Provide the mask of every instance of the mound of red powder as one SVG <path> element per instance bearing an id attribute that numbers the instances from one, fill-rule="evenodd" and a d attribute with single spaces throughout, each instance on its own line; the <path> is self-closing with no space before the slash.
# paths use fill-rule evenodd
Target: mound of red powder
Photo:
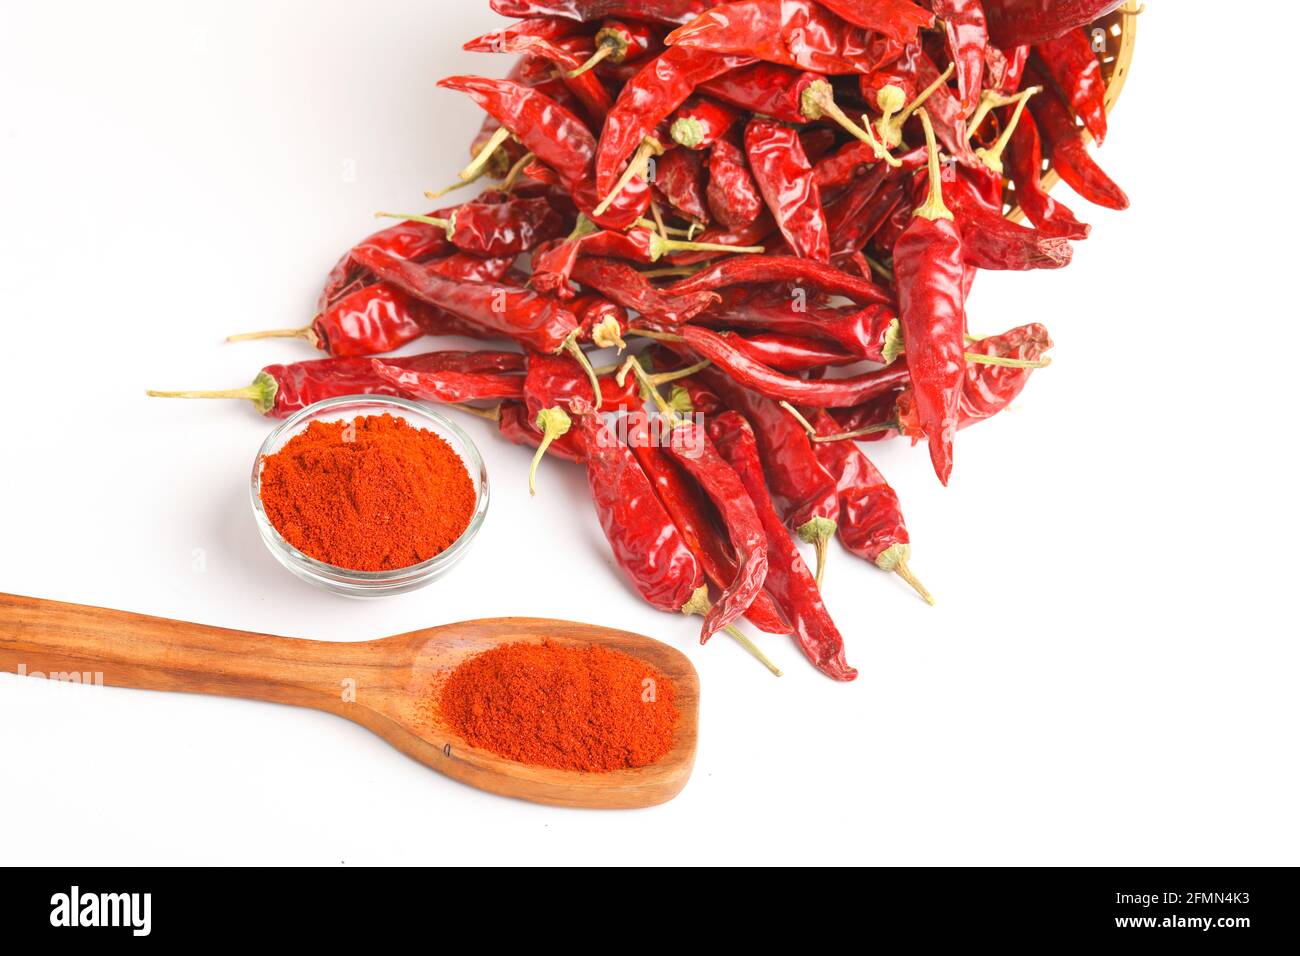
<path id="1" fill-rule="evenodd" d="M 672 681 L 632 655 L 595 646 L 577 647 L 547 643 L 517 643 L 496 648 L 466 660 L 452 672 L 441 695 L 440 708 L 444 719 L 470 744 L 523 763 L 580 771 L 609 771 L 644 766 L 656 762 L 670 750 L 678 717 Z"/>
<path id="2" fill-rule="evenodd" d="M 413 426 L 403 418 L 386 415 L 359 417 L 350 422 L 315 421 L 261 463 L 261 501 L 267 517 L 287 542 L 313 558 L 346 569 L 371 572 L 400 569 L 420 563 L 444 551 L 466 530 L 477 503 L 472 479 L 456 451 L 436 433 Z"/>

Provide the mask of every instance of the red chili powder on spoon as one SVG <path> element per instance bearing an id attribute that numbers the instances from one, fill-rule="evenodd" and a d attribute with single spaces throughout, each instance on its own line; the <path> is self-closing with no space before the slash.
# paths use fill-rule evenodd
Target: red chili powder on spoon
<path id="1" fill-rule="evenodd" d="M 386 414 L 359 417 L 352 421 L 313 421 L 275 453 L 262 458 L 261 501 L 268 519 L 285 540 L 309 556 L 338 567 L 369 572 L 402 569 L 422 562 L 446 550 L 466 530 L 477 503 L 472 479 L 456 451 L 436 432 L 415 427 L 403 418 Z"/>
<path id="2" fill-rule="evenodd" d="M 451 674 L 441 694 L 440 709 L 445 721 L 472 745 L 520 762 L 562 769 L 595 772 L 635 768 L 656 762 L 670 750 L 678 714 L 672 680 L 630 654 L 594 646 L 580 647 L 548 643 L 516 643 L 495 648 L 465 660 Z"/>

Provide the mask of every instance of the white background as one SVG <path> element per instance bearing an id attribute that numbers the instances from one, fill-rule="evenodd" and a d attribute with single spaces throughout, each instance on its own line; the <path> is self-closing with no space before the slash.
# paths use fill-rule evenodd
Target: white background
<path id="1" fill-rule="evenodd" d="M 952 488 L 939 488 L 922 449 L 872 449 L 904 499 L 915 543 L 914 567 L 941 601 L 930 610 L 897 581 L 836 551 L 826 590 L 862 678 L 844 687 L 820 677 L 784 637 L 765 641 L 788 675 L 777 681 L 723 639 L 697 647 L 695 625 L 648 610 L 625 587 L 599 534 L 578 468 L 548 461 L 536 501 L 524 489 L 526 454 L 472 421 L 496 490 L 487 525 L 464 565 L 432 589 L 378 603 L 352 603 L 299 584 L 262 549 L 245 488 L 256 449 L 271 425 L 244 405 L 147 400 L 144 388 L 227 387 L 247 383 L 264 363 L 313 357 L 301 341 L 222 345 L 228 332 L 307 323 L 323 274 L 383 208 L 414 210 L 461 165 L 478 120 L 466 99 L 433 86 L 441 74 L 506 71 L 504 60 L 459 51 L 460 42 L 500 22 L 480 0 L 182 4 L 10 3 L 0 38 L 0 348 L 6 404 L 0 487 L 0 590 L 260 631 L 343 642 L 494 614 L 552 616 L 632 628 L 688 649 L 703 679 L 700 749 L 694 779 L 672 804 L 640 812 L 555 810 L 488 796 L 440 777 L 339 718 L 271 705 L 110 689 L 89 692 L 0 675 L 0 862 L 59 864 L 232 863 L 486 863 L 1275 864 L 1299 862 L 1294 508 L 1295 198 L 1290 105 L 1292 53 L 1268 46 L 1293 32 L 1289 11 L 1264 32 L 1236 17 L 1199 22 L 1178 3 L 1149 3 L 1134 68 L 1101 159 L 1135 200 L 1123 215 L 1062 195 L 1095 229 L 1066 271 L 980 276 L 970 310 L 973 329 L 991 334 L 1036 319 L 1049 325 L 1058 349 L 1011 412 L 961 435 Z"/>

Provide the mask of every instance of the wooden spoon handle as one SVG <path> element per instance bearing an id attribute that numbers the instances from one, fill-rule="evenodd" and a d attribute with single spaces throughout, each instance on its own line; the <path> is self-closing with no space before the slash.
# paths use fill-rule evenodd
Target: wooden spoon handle
<path id="1" fill-rule="evenodd" d="M 373 682 L 384 668 L 379 642 L 331 643 L 275 637 L 92 607 L 0 594 L 0 669 L 21 674 L 153 690 L 193 692 L 258 699 L 340 712 L 349 683 Z"/>

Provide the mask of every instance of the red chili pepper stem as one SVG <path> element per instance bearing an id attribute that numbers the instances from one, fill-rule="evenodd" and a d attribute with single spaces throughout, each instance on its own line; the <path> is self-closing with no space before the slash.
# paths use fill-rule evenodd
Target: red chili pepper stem
<path id="1" fill-rule="evenodd" d="M 905 347 L 900 319 L 894 319 L 887 328 L 882 349 L 882 360 L 886 366 L 890 365 L 900 356 L 904 353 Z"/>
<path id="2" fill-rule="evenodd" d="M 592 56 L 581 66 L 567 74 L 569 79 L 576 79 L 607 59 L 616 64 L 621 63 L 626 57 L 628 50 L 628 42 L 615 30 L 602 29 L 595 35 L 596 49 Z"/>
<path id="3" fill-rule="evenodd" d="M 1003 155 L 1024 113 L 1030 98 L 1042 91 L 1042 87 L 1030 87 L 1016 97 L 1016 107 L 1010 120 L 995 143 L 991 148 L 978 148 L 974 154 L 990 169 L 1000 175 L 1004 173 Z"/>
<path id="4" fill-rule="evenodd" d="M 252 384 L 244 387 L 224 390 L 176 391 L 147 390 L 146 394 L 151 397 L 194 399 L 242 399 L 252 401 L 260 414 L 268 414 L 273 408 L 278 387 L 276 381 L 263 371 L 257 375 Z"/>
<path id="5" fill-rule="evenodd" d="M 602 393 L 596 373 L 589 360 L 578 343 L 577 337 L 580 333 L 580 329 L 575 329 L 564 341 L 559 350 L 569 353 L 579 364 L 590 381 L 594 395 L 594 409 L 599 410 L 602 406 Z"/>
<path id="6" fill-rule="evenodd" d="M 453 235 L 455 230 L 456 214 L 454 213 L 447 219 L 438 218 L 415 214 L 395 213 L 383 211 L 378 211 L 373 216 L 378 219 L 388 218 L 420 222 L 445 230 L 449 241 Z"/>
<path id="7" fill-rule="evenodd" d="M 973 137 L 990 113 L 995 109 L 1015 105 L 1019 100 L 1021 94 L 1005 95 L 992 90 L 987 90 L 982 93 L 980 102 L 968 122 L 967 135 L 968 141 Z"/>
<path id="8" fill-rule="evenodd" d="M 611 191 L 593 211 L 593 216 L 598 218 L 604 214 L 627 186 L 638 176 L 645 178 L 648 170 L 651 157 L 662 155 L 666 148 L 652 137 L 646 137 L 629 162 L 624 172 Z"/>
<path id="9" fill-rule="evenodd" d="M 954 220 L 953 214 L 944 201 L 942 185 L 942 172 L 938 147 L 931 121 L 925 109 L 921 108 L 918 113 L 924 127 L 927 143 L 929 182 L 929 193 L 925 202 L 916 208 L 913 215 L 933 221 L 941 219 Z"/>
<path id="10" fill-rule="evenodd" d="M 967 352 L 965 356 L 966 361 L 970 363 L 1021 369 L 1042 369 L 1052 365 L 1051 357 L 1046 357 L 1037 360 L 1017 359 L 1007 357 Z M 905 349 L 900 345 L 895 353 L 895 357 L 905 354 Z"/>
<path id="11" fill-rule="evenodd" d="M 1007 357 L 977 353 L 966 353 L 965 358 L 969 363 L 1023 369 L 1042 369 L 1051 365 L 1052 360 L 1049 356 L 1038 360 L 1016 359 Z"/>
<path id="12" fill-rule="evenodd" d="M 818 516 L 813 518 L 797 529 L 800 539 L 806 543 L 814 545 L 817 559 L 815 577 L 818 590 L 822 588 L 827 560 L 829 542 L 837 532 L 838 526 L 836 522 L 830 519 Z"/>
<path id="13" fill-rule="evenodd" d="M 731 246 L 714 243 L 701 243 L 690 241 L 669 239 L 656 233 L 651 236 L 649 247 L 651 260 L 655 262 L 664 257 L 678 253 L 713 252 L 762 255 L 765 251 L 765 246 Z"/>
<path id="14" fill-rule="evenodd" d="M 742 632 L 732 624 L 722 629 L 777 677 L 783 676 L 783 672 Z M 691 599 L 682 607 L 682 613 L 688 616 L 706 617 L 711 610 L 713 605 L 708 596 L 708 587 L 703 585 L 693 593 Z"/>
<path id="15" fill-rule="evenodd" d="M 883 119 L 877 124 L 881 139 L 887 149 L 894 149 L 903 143 L 902 135 L 903 127 L 913 114 L 918 112 L 932 95 L 947 82 L 954 72 L 955 64 L 950 63 L 945 71 L 907 106 L 887 123 Z"/>
<path id="16" fill-rule="evenodd" d="M 499 127 L 492 136 L 478 151 L 469 165 L 458 173 L 458 181 L 438 190 L 425 191 L 425 196 L 430 199 L 438 199 L 450 192 L 470 185 L 488 173 L 489 164 L 493 156 L 500 147 L 512 134 L 506 127 Z"/>
<path id="17" fill-rule="evenodd" d="M 635 327 L 631 327 L 626 330 L 628 334 L 646 338 L 657 341 L 680 343 L 685 341 L 683 336 L 673 333 L 669 333 Z"/>
<path id="18" fill-rule="evenodd" d="M 827 117 L 834 121 L 854 137 L 872 148 L 877 158 L 896 168 L 902 165 L 901 161 L 891 155 L 885 147 L 870 131 L 869 122 L 865 130 L 852 121 L 835 102 L 832 87 L 827 80 L 817 80 L 810 84 L 801 95 L 800 110 L 802 115 L 811 121 Z"/>
<path id="19" fill-rule="evenodd" d="M 509 129 L 503 126 L 497 129 L 465 168 L 458 173 L 458 179 L 463 183 L 468 183 L 474 181 L 482 175 L 488 163 L 499 148 L 513 135 Z"/>
<path id="20" fill-rule="evenodd" d="M 621 352 L 627 348 L 626 343 L 622 336 L 622 331 L 618 321 L 612 314 L 591 328 L 591 342 L 598 348 L 615 348 Z"/>
<path id="21" fill-rule="evenodd" d="M 528 152 L 517 161 L 511 168 L 500 185 L 495 187 L 498 192 L 510 193 L 530 163 L 536 159 L 536 153 Z M 426 193 L 429 198 L 436 198 L 430 194 Z"/>
<path id="22" fill-rule="evenodd" d="M 879 274 L 891 284 L 894 280 L 894 275 L 893 271 L 871 256 L 864 255 L 863 257 L 868 266 L 873 270 Z"/>
<path id="23" fill-rule="evenodd" d="M 678 422 L 677 409 L 664 400 L 658 389 L 663 386 L 697 374 L 712 364 L 710 361 L 703 361 L 675 371 L 656 374 L 649 374 L 636 356 L 629 356 L 615 375 L 615 379 L 620 387 L 624 384 L 629 373 L 635 376 L 645 396 L 654 402 L 659 410 L 663 414 L 672 422 Z"/>
<path id="24" fill-rule="evenodd" d="M 854 439 L 884 432 L 898 430 L 898 422 L 883 423 L 848 432 L 844 432 L 831 435 L 821 435 L 810 421 L 789 402 L 783 400 L 778 403 L 787 412 L 804 428 L 813 443 L 827 443 Z"/>
<path id="25" fill-rule="evenodd" d="M 546 452 L 554 441 L 568 433 L 572 426 L 572 420 L 562 408 L 556 407 L 539 410 L 535 422 L 536 428 L 543 434 L 530 466 L 528 480 L 530 496 L 536 497 L 536 476 L 537 470 Z"/>
<path id="26" fill-rule="evenodd" d="M 906 107 L 906 91 L 902 88 L 893 84 L 882 87 L 876 94 L 877 105 L 882 114 L 881 123 L 888 124 L 892 118 Z M 866 123 L 866 128 L 870 129 L 870 123 Z"/>
<path id="27" fill-rule="evenodd" d="M 677 227 L 669 227 L 664 224 L 657 203 L 651 202 L 651 212 L 655 217 L 654 221 L 642 219 L 637 221 L 636 226 L 656 232 L 666 238 L 673 236 L 691 236 L 693 229 L 684 229 Z"/>
<path id="28" fill-rule="evenodd" d="M 898 574 L 905 581 L 931 606 L 935 606 L 937 602 L 925 586 L 917 579 L 908 566 L 908 560 L 910 556 L 910 544 L 896 544 L 885 551 L 876 560 L 877 567 L 884 571 Z"/>
<path id="29" fill-rule="evenodd" d="M 703 125 L 694 117 L 687 116 L 676 119 L 670 128 L 670 135 L 674 142 L 688 149 L 696 149 L 704 140 L 706 135 Z"/>
<path id="30" fill-rule="evenodd" d="M 225 341 L 231 343 L 271 338 L 301 338 L 306 340 L 315 347 L 320 348 L 320 340 L 312 325 L 299 328 L 268 330 L 244 333 L 228 336 Z"/>

